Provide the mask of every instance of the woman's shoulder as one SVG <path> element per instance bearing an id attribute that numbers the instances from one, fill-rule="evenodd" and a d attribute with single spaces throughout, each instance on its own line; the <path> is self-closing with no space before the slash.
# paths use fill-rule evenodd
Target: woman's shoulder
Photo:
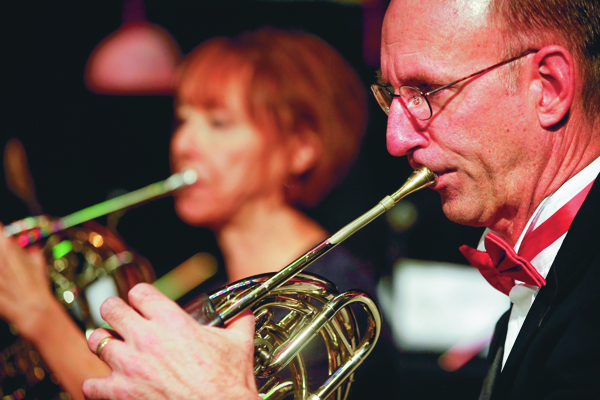
<path id="1" fill-rule="evenodd" d="M 307 268 L 306 271 L 323 277 L 336 284 L 339 291 L 343 291 L 351 289 L 357 289 L 362 290 L 374 296 L 375 294 L 375 276 L 373 267 L 368 263 L 355 255 L 344 246 L 338 246 L 332 250 Z"/>

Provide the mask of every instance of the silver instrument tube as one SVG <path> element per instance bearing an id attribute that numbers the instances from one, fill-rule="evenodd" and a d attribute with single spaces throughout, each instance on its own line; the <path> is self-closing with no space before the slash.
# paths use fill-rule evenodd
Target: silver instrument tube
<path id="1" fill-rule="evenodd" d="M 45 216 L 26 218 L 8 225 L 4 229 L 4 236 L 9 237 L 19 235 L 19 244 L 23 247 L 71 227 L 107 214 L 162 196 L 180 188 L 191 185 L 196 182 L 198 174 L 194 169 L 187 169 L 181 172 L 174 174 L 165 180 L 151 184 L 145 187 L 112 199 L 97 204 L 58 219 L 51 221 Z"/>
<path id="2" fill-rule="evenodd" d="M 399 200 L 419 189 L 435 184 L 437 176 L 426 167 L 422 167 L 413 173 L 399 190 L 383 199 L 373 208 L 340 230 L 328 239 L 323 242 L 291 263 L 266 281 L 233 304 L 229 304 L 222 310 L 216 310 L 220 317 L 221 321 L 215 320 L 213 324 L 218 325 L 251 307 L 265 296 L 272 290 L 282 285 L 288 280 L 302 271 L 312 263 L 376 218 L 393 207 Z"/>

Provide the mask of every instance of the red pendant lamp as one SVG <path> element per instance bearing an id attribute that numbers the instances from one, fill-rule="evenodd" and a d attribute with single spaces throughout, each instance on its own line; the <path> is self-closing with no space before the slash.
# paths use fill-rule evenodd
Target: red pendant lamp
<path id="1" fill-rule="evenodd" d="M 84 81 L 89 90 L 98 94 L 121 95 L 167 95 L 172 93 L 172 81 L 175 70 L 181 56 L 179 48 L 172 36 L 163 28 L 147 21 L 145 15 L 145 8 L 143 0 L 124 0 L 122 25 L 98 44 L 89 57 L 85 69 Z"/>

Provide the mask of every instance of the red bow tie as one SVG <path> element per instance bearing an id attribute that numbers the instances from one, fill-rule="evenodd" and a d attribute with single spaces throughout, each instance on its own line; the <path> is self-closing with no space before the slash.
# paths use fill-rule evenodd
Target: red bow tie
<path id="1" fill-rule="evenodd" d="M 576 214 L 592 186 L 593 182 L 591 183 L 533 231 L 526 235 L 517 254 L 509 243 L 493 232 L 488 233 L 484 238 L 486 251 L 480 251 L 465 245 L 458 248 L 472 266 L 476 267 L 487 281 L 498 290 L 508 295 L 517 280 L 534 286 L 541 287 L 545 285 L 545 280 L 530 262 L 543 250 L 567 232 Z"/>
<path id="2" fill-rule="evenodd" d="M 509 243 L 493 232 L 489 232 L 485 237 L 485 247 L 487 251 L 480 251 L 465 245 L 458 248 L 467 259 L 471 265 L 477 268 L 485 279 L 494 287 L 507 295 L 515 284 L 515 280 L 519 280 L 528 284 L 540 287 L 545 285 L 545 279 L 541 276 L 530 262 L 517 254 Z"/>

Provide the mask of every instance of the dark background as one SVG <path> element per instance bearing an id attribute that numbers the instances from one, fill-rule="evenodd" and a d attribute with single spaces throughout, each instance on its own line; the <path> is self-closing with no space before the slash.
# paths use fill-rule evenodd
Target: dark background
<path id="1" fill-rule="evenodd" d="M 122 1 L 72 1 L 4 2 L 2 8 L 3 77 L 2 82 L 1 145 L 12 137 L 20 138 L 26 149 L 39 200 L 45 212 L 53 216 L 62 216 L 104 200 L 115 190 L 133 190 L 169 176 L 168 146 L 172 122 L 172 99 L 168 96 L 113 96 L 92 94 L 83 83 L 84 66 L 93 48 L 121 24 Z M 338 49 L 357 70 L 367 86 L 373 80 L 378 54 L 378 37 L 385 0 L 346 5 L 330 2 L 268 2 L 244 0 L 195 1 L 189 0 L 147 0 L 146 5 L 147 19 L 165 28 L 172 34 L 185 54 L 202 41 L 214 36 L 234 34 L 264 25 L 298 29 L 317 34 Z M 450 223 L 443 215 L 438 195 L 429 189 L 410 196 L 409 201 L 417 207 L 418 219 L 414 226 L 403 233 L 393 233 L 382 218 L 350 239 L 348 245 L 355 253 L 371 262 L 379 275 L 389 275 L 394 261 L 399 257 L 465 263 L 457 249 L 460 244 L 475 244 L 482 231 Z M 411 171 L 406 160 L 390 157 L 385 148 L 385 116 L 373 99 L 369 99 L 371 118 L 358 161 L 347 179 L 317 209 L 306 211 L 332 233 L 370 208 L 401 185 Z M 118 231 L 128 244 L 151 261 L 159 277 L 200 250 L 220 256 L 211 232 L 186 226 L 175 215 L 170 197 L 127 212 L 119 222 Z M 451 398 L 475 398 L 484 367 L 478 359 L 454 374 L 443 372 L 435 362 L 437 355 L 400 354 L 397 366 L 403 375 L 398 381 L 398 392 L 409 398 L 434 398 L 440 395 Z M 2 173 L 0 185 L 0 221 L 5 224 L 29 215 L 26 206 L 7 190 Z"/>

